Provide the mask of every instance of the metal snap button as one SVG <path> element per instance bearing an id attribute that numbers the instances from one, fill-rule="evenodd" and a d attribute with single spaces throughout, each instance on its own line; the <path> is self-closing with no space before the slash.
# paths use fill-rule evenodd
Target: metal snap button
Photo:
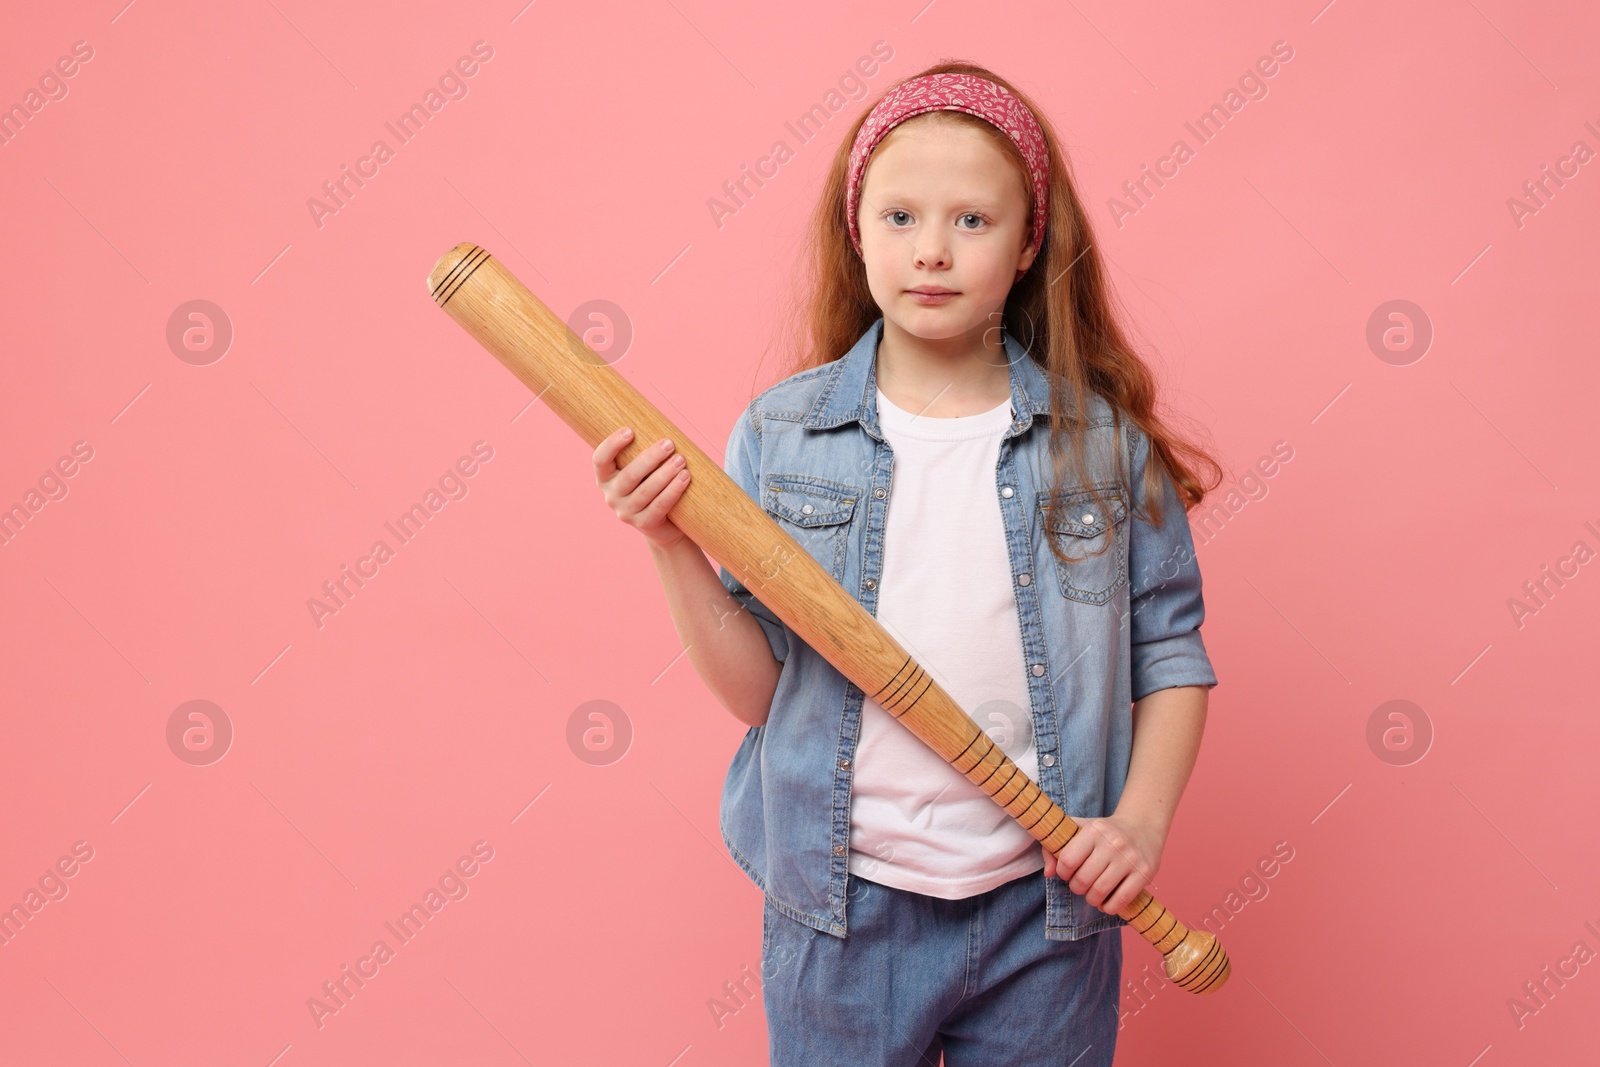
<path id="1" fill-rule="evenodd" d="M 1027 586 L 1031 581 L 1031 575 L 1027 573 L 1023 573 L 1018 578 L 1018 583 L 1023 586 Z"/>
<path id="2" fill-rule="evenodd" d="M 1036 677 L 1042 676 L 1045 672 L 1045 668 L 1043 664 L 1037 664 L 1037 663 L 1031 666 L 1031 674 Z"/>
<path id="3" fill-rule="evenodd" d="M 1095 516 L 1091 513 L 1086 513 L 1081 516 L 1081 521 L 1085 524 L 1092 524 L 1095 520 Z"/>
<path id="4" fill-rule="evenodd" d="M 1008 485 L 1001 488 L 1000 492 L 1003 498 L 1010 498 L 1014 496 L 1014 488 Z"/>
<path id="5" fill-rule="evenodd" d="M 844 845 L 834 845 L 833 850 L 834 854 L 840 856 L 845 855 L 846 850 Z"/>
<path id="6" fill-rule="evenodd" d="M 842 758 L 839 762 L 839 767 L 842 769 L 849 769 L 851 762 L 849 758 Z"/>
<path id="7" fill-rule="evenodd" d="M 811 515 L 815 510 L 814 505 L 807 503 L 801 507 L 801 514 Z"/>
<path id="8" fill-rule="evenodd" d="M 875 498 L 881 499 L 885 498 L 887 494 L 885 489 L 881 487 L 875 489 L 873 494 Z"/>
<path id="9" fill-rule="evenodd" d="M 864 585 L 866 589 L 871 590 L 876 588 L 877 583 L 875 579 L 870 578 L 865 580 Z"/>
<path id="10" fill-rule="evenodd" d="M 1047 753 L 1040 757 L 1040 763 L 1042 766 L 1049 767 L 1055 765 L 1055 758 L 1053 754 Z"/>

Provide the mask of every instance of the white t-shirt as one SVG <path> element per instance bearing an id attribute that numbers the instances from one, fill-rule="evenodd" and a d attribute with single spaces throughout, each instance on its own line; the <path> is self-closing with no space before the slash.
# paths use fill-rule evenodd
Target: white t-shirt
<path id="1" fill-rule="evenodd" d="M 956 418 L 918 416 L 895 405 L 877 391 L 878 421 L 894 455 L 876 618 L 1027 775 L 1037 780 L 1037 765 L 1020 628 L 996 483 L 1000 441 L 1014 419 L 1009 400 L 985 413 Z M 869 697 L 865 698 L 853 772 L 849 872 L 903 890 L 949 899 L 972 896 L 1044 867 L 1039 844 L 995 802 Z"/>

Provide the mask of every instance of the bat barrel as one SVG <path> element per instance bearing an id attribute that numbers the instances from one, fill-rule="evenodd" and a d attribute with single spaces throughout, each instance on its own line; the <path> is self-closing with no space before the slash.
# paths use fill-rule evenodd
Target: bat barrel
<path id="1" fill-rule="evenodd" d="M 632 426 L 636 436 L 615 458 L 619 468 L 662 437 L 672 437 L 692 479 L 670 514 L 675 525 L 724 566 L 811 647 L 1000 806 L 1050 852 L 1057 855 L 1080 827 L 980 729 L 888 631 L 715 463 L 481 246 L 462 242 L 440 259 L 428 279 L 433 300 L 519 378 L 561 419 L 593 448 L 621 426 Z M 1211 933 L 1188 930 L 1145 891 L 1121 915 L 1165 955 L 1168 979 L 1199 994 L 1220 988 L 1229 971 L 1227 956 Z"/>

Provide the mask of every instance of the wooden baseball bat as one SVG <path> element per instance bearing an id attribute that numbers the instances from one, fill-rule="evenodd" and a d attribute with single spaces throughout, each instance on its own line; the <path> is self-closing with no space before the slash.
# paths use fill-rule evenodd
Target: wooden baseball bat
<path id="1" fill-rule="evenodd" d="M 619 468 L 662 437 L 671 437 L 691 474 L 690 484 L 670 513 L 675 525 L 724 566 L 808 644 L 1002 808 L 1055 855 L 1080 828 L 978 726 L 857 600 L 853 597 L 714 462 L 483 248 L 463 242 L 439 259 L 428 280 L 433 299 L 593 448 L 624 424 L 635 429 L 633 441 L 616 456 Z M 1167 978 L 1182 988 L 1203 994 L 1221 988 L 1230 972 L 1229 957 L 1211 932 L 1189 929 L 1144 890 L 1119 915 L 1163 954 Z"/>

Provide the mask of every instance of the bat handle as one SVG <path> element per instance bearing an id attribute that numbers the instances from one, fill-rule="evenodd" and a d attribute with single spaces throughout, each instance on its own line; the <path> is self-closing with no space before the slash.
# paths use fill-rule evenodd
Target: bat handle
<path id="1" fill-rule="evenodd" d="M 955 769 L 992 799 L 1056 857 L 1081 827 L 1020 768 L 908 655 L 906 663 L 916 673 L 905 677 L 900 671 L 877 692 L 892 691 L 895 695 L 884 707 L 889 713 L 938 752 Z M 1117 914 L 1163 954 L 1166 977 L 1179 987 L 1199 995 L 1221 988 L 1231 969 L 1229 957 L 1215 936 L 1206 930 L 1190 930 L 1144 889 L 1133 902 Z M 940 726 L 960 728 L 954 736 L 940 733 Z"/>
<path id="2" fill-rule="evenodd" d="M 1213 992 L 1225 983 L 1231 970 L 1229 957 L 1215 936 L 1208 931 L 1189 929 L 1145 890 L 1141 890 L 1138 897 L 1118 914 L 1162 954 L 1167 979 L 1181 988 L 1197 994 Z"/>
<path id="3" fill-rule="evenodd" d="M 925 687 L 899 686 L 917 694 L 904 709 L 893 700 L 886 710 L 940 752 L 951 766 L 995 801 L 1053 855 L 1057 855 L 1082 828 L 1029 777 L 954 702 L 931 678 Z M 1163 954 L 1166 977 L 1179 987 L 1196 994 L 1212 993 L 1224 984 L 1231 970 L 1229 957 L 1215 936 L 1206 930 L 1190 930 L 1148 892 L 1144 890 L 1118 915 Z M 963 724 L 966 740 L 959 737 L 946 749 L 941 749 L 927 721 Z"/>

